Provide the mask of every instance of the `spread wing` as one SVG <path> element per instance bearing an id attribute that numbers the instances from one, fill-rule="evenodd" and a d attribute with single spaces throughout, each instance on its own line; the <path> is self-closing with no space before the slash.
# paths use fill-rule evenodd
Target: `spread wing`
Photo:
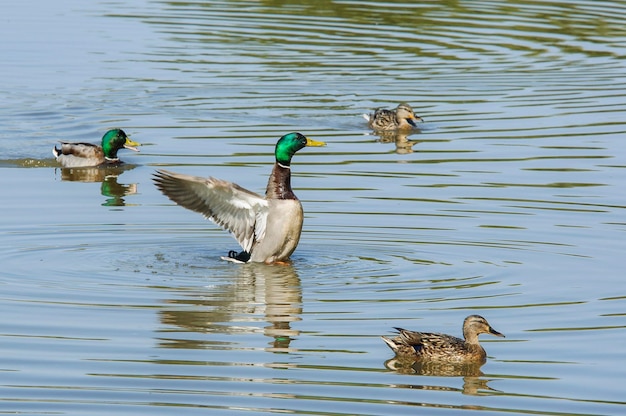
<path id="1" fill-rule="evenodd" d="M 210 177 L 206 178 L 159 170 L 154 175 L 155 184 L 166 196 L 179 205 L 202 214 L 203 215 L 231 233 L 245 251 L 250 252 L 254 242 L 264 239 L 268 209 L 268 202 L 261 196 L 245 189 L 234 183 Z"/>

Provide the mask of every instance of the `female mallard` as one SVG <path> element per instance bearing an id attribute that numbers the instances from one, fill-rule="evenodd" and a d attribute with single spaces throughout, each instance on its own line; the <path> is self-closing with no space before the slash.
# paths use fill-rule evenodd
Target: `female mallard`
<path id="1" fill-rule="evenodd" d="M 372 129 L 376 131 L 405 130 L 404 131 L 410 130 L 417 126 L 417 122 L 424 121 L 420 117 L 415 114 L 411 106 L 407 103 L 400 103 L 395 110 L 380 109 L 376 109 L 374 113 L 370 115 L 364 114 L 364 118 L 368 121 L 368 126 Z"/>
<path id="2" fill-rule="evenodd" d="M 410 359 L 425 359 L 447 361 L 486 361 L 486 352 L 479 343 L 478 334 L 487 333 L 500 337 L 505 337 L 490 326 L 486 319 L 478 315 L 470 315 L 463 321 L 463 339 L 444 334 L 409 331 L 401 328 L 394 328 L 401 334 L 394 338 L 382 337 L 383 341 L 400 357 Z"/>
<path id="3" fill-rule="evenodd" d="M 275 163 L 267 185 L 265 197 L 245 189 L 236 184 L 211 177 L 205 178 L 175 173 L 162 170 L 156 172 L 154 180 L 157 187 L 168 197 L 179 205 L 202 214 L 223 228 L 231 232 L 243 249 L 240 253 L 232 251 L 223 259 L 241 263 L 254 262 L 274 263 L 286 261 L 296 248 L 301 234 L 303 219 L 302 205 L 293 192 L 290 183 L 291 173 L 290 166 L 293 155 L 306 146 L 324 146 L 325 143 L 312 140 L 299 133 L 294 132 L 282 136 L 278 141 L 275 148 Z"/>
<path id="4" fill-rule="evenodd" d="M 56 159 L 62 166 L 67 168 L 80 167 L 90 167 L 109 164 L 119 164 L 120 160 L 117 155 L 118 150 L 124 148 L 135 151 L 139 151 L 135 146 L 139 146 L 139 143 L 131 141 L 124 131 L 120 129 L 113 129 L 106 132 L 102 138 L 101 146 L 88 143 L 77 143 L 61 142 L 61 149 L 53 148 L 53 154 Z"/>

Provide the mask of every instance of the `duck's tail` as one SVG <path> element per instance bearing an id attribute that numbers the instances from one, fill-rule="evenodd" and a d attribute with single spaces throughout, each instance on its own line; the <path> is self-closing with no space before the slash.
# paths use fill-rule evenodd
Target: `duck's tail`
<path id="1" fill-rule="evenodd" d="M 235 263 L 239 263 L 243 264 L 248 262 L 251 256 L 250 253 L 246 252 L 245 250 L 238 253 L 234 250 L 230 250 L 228 254 L 228 256 L 221 256 L 222 261 L 223 260 L 230 261 Z"/>
<path id="2" fill-rule="evenodd" d="M 394 339 L 383 336 L 381 336 L 381 339 L 395 352 L 397 352 L 399 346 Z"/>

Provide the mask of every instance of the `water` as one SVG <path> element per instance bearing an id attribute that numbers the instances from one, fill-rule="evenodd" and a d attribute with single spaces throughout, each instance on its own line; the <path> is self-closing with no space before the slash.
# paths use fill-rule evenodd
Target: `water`
<path id="1" fill-rule="evenodd" d="M 229 414 L 274 413 L 345 415 L 458 414 L 462 412 L 603 415 L 623 413 L 624 267 L 625 100 L 626 10 L 620 2 L 372 2 L 268 1 L 85 3 L 74 0 L 53 5 L 41 1 L 17 2 L 2 9 L 0 85 L 1 293 L 0 414 Z M 150 177 L 156 168 L 228 179 L 259 193 L 264 190 L 276 139 L 291 130 L 328 142 L 327 148 L 305 148 L 293 158 L 293 187 L 303 203 L 306 216 L 302 239 L 290 266 L 233 265 L 218 258 L 237 246 L 232 237 L 198 215 L 174 205 L 153 186 Z M 453 374 L 441 368 L 393 368 L 391 352 L 380 339 L 394 326 L 458 334 L 464 316 L 481 313 L 507 338 L 481 337 L 490 358 L 484 366 Z M 59 170 L 49 151 L 60 140 L 96 142 L 109 127 L 122 127 L 142 144 L 141 153 L 123 152 L 124 170 Z M 410 136 L 379 137 L 368 131 L 361 115 L 377 107 L 392 107 L 401 101 L 410 102 L 427 123 Z"/>

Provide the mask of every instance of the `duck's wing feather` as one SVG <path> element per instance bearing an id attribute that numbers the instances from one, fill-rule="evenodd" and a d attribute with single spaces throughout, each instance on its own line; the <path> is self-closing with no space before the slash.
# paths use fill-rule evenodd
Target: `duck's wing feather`
<path id="1" fill-rule="evenodd" d="M 396 115 L 395 111 L 391 110 L 383 109 L 376 109 L 374 113 L 370 118 L 369 123 L 370 128 L 384 130 L 389 129 L 393 129 L 396 125 Z"/>
<path id="2" fill-rule="evenodd" d="M 60 154 L 65 155 L 72 155 L 76 157 L 89 158 L 96 158 L 105 157 L 101 147 L 97 145 L 89 143 L 84 143 L 60 142 L 61 144 Z"/>
<path id="3" fill-rule="evenodd" d="M 446 334 L 410 331 L 402 328 L 394 328 L 401 334 L 395 339 L 406 345 L 411 346 L 417 350 L 415 351 L 430 351 L 428 350 L 439 351 L 456 350 L 465 348 L 465 341 L 459 338 Z"/>
<path id="4" fill-rule="evenodd" d="M 105 161 L 104 152 L 100 146 L 89 143 L 79 143 L 61 142 L 61 149 L 54 147 L 52 152 L 57 161 L 64 167 L 81 167 L 96 166 L 106 162 Z"/>
<path id="5" fill-rule="evenodd" d="M 231 232 L 243 249 L 249 253 L 255 241 L 263 240 L 265 233 L 268 210 L 268 202 L 260 195 L 245 189 L 234 183 L 210 177 L 206 178 L 176 173 L 158 169 L 154 176 L 155 185 L 173 201 L 186 208 L 200 213 L 223 228 Z"/>

